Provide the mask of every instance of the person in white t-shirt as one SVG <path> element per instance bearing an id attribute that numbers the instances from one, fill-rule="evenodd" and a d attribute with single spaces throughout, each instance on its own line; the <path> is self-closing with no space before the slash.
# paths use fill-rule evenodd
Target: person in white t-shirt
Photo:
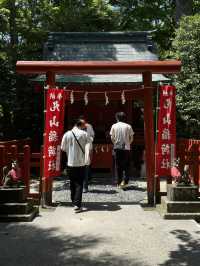
<path id="1" fill-rule="evenodd" d="M 83 184 L 85 176 L 85 148 L 87 144 L 91 141 L 88 135 L 83 129 L 85 127 L 85 123 L 82 119 L 78 119 L 75 123 L 74 127 L 70 130 L 65 133 L 62 139 L 61 144 L 61 150 L 67 153 L 67 161 L 68 173 L 70 181 L 71 199 L 74 206 L 74 208 L 75 212 L 79 212 L 82 211 L 81 204 L 82 206 L 82 200 Z"/>
<path id="2" fill-rule="evenodd" d="M 117 182 L 118 186 L 122 188 L 123 187 L 128 184 L 129 180 L 129 176 L 130 158 L 131 143 L 133 142 L 133 137 L 134 133 L 132 128 L 131 125 L 130 125 L 125 122 L 126 120 L 126 114 L 123 112 L 118 112 L 117 114 L 116 112 L 116 117 L 117 123 L 113 124 L 110 131 L 110 134 L 113 145 L 115 160 L 117 171 L 118 178 Z"/>
<path id="3" fill-rule="evenodd" d="M 89 124 L 86 118 L 83 115 L 78 118 L 82 119 L 85 123 L 85 125 L 84 129 L 87 133 L 90 139 L 90 142 L 86 144 L 85 151 L 85 166 L 86 164 L 85 171 L 85 176 L 83 192 L 86 193 L 88 192 L 88 182 L 90 178 L 91 180 L 91 167 L 93 152 L 93 143 L 95 135 L 94 130 L 91 124 Z"/>

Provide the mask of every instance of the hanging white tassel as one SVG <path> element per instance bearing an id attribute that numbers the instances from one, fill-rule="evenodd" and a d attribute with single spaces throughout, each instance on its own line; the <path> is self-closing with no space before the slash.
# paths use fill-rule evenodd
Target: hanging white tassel
<path id="1" fill-rule="evenodd" d="M 74 102 L 74 91 L 72 90 L 70 94 L 70 103 L 73 104 Z"/>
<path id="2" fill-rule="evenodd" d="M 108 105 L 109 103 L 109 99 L 106 92 L 105 93 L 105 105 Z"/>
<path id="3" fill-rule="evenodd" d="M 43 87 L 45 88 L 43 89 L 47 90 L 51 87 L 48 85 L 47 85 Z"/>
<path id="4" fill-rule="evenodd" d="M 123 89 L 121 96 L 122 104 L 124 105 L 126 102 L 125 93 Z"/>
<path id="5" fill-rule="evenodd" d="M 84 99 L 85 105 L 88 105 L 88 92 L 86 91 L 84 95 Z"/>

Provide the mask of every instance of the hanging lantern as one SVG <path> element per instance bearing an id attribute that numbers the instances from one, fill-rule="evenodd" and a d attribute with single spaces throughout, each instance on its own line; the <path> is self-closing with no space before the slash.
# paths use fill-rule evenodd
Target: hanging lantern
<path id="1" fill-rule="evenodd" d="M 70 94 L 70 103 L 73 104 L 74 102 L 74 91 L 72 90 Z"/>
<path id="2" fill-rule="evenodd" d="M 88 92 L 86 91 L 84 95 L 84 99 L 85 105 L 88 105 Z"/>
<path id="3" fill-rule="evenodd" d="M 124 105 L 126 102 L 125 93 L 123 89 L 121 96 L 122 104 Z"/>
<path id="4" fill-rule="evenodd" d="M 105 93 L 105 105 L 108 105 L 109 103 L 109 99 L 106 92 Z"/>

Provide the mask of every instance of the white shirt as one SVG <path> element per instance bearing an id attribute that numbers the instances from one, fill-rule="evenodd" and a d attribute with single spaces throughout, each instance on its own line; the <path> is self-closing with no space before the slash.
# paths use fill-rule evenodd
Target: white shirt
<path id="1" fill-rule="evenodd" d="M 90 165 L 91 163 L 91 155 L 93 147 L 92 142 L 93 144 L 95 134 L 93 128 L 91 124 L 86 123 L 86 131 L 90 139 L 90 143 L 87 143 L 85 149 L 85 163 L 86 165 Z"/>
<path id="2" fill-rule="evenodd" d="M 78 167 L 85 166 L 85 155 L 82 151 L 74 136 L 72 132 L 73 131 L 80 144 L 85 152 L 85 145 L 91 141 L 87 133 L 84 131 L 76 127 L 75 126 L 72 130 L 66 132 L 63 137 L 62 139 L 61 146 L 61 150 L 66 152 L 68 160 L 67 161 L 67 165 L 71 167 Z"/>
<path id="3" fill-rule="evenodd" d="M 132 143 L 133 139 L 133 137 L 134 133 L 132 128 L 131 125 L 128 124 L 123 122 L 118 122 L 114 124 L 113 124 L 110 131 L 111 138 L 112 140 L 114 145 L 116 145 L 123 146 L 124 144 L 124 149 L 126 150 L 130 150 L 130 144 Z"/>
<path id="4" fill-rule="evenodd" d="M 92 139 L 92 143 L 94 141 L 94 137 L 95 135 L 94 130 L 91 124 L 86 123 L 86 131 L 90 138 L 91 136 Z"/>

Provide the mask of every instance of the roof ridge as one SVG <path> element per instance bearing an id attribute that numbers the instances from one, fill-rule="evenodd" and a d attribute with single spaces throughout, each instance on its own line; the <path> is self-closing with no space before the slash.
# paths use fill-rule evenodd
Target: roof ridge
<path id="1" fill-rule="evenodd" d="M 130 31 L 126 32 L 49 32 L 48 37 L 47 43 L 74 43 L 78 42 L 91 43 L 105 42 L 114 43 L 131 43 L 135 42 L 144 43 L 149 43 L 151 40 L 151 32 L 149 31 L 135 31 L 133 32 Z"/>

